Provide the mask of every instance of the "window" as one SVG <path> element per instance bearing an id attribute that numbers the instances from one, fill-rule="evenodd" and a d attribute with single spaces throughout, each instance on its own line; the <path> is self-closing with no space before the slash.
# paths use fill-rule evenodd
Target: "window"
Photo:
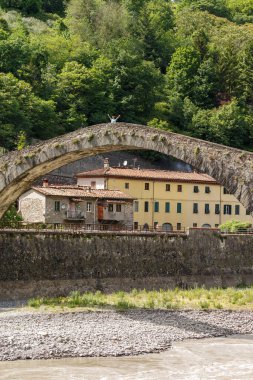
<path id="1" fill-rule="evenodd" d="M 223 188 L 223 194 L 229 194 L 228 190 L 225 188 Z"/>
<path id="2" fill-rule="evenodd" d="M 149 190 L 149 183 L 145 183 L 145 190 Z"/>
<path id="3" fill-rule="evenodd" d="M 194 203 L 193 206 L 193 212 L 194 214 L 198 214 L 198 203 Z"/>
<path id="4" fill-rule="evenodd" d="M 129 183 L 125 183 L 125 189 L 129 189 Z"/>
<path id="5" fill-rule="evenodd" d="M 210 193 L 211 191 L 210 187 L 208 186 L 206 186 L 205 189 L 205 193 Z"/>
<path id="6" fill-rule="evenodd" d="M 193 223 L 193 228 L 197 228 L 198 224 L 197 226 L 197 223 Z"/>
<path id="7" fill-rule="evenodd" d="M 205 204 L 205 214 L 210 214 L 210 208 L 209 204 Z"/>
<path id="8" fill-rule="evenodd" d="M 55 201 L 55 212 L 60 212 L 60 201 Z"/>
<path id="9" fill-rule="evenodd" d="M 232 206 L 230 205 L 224 205 L 224 215 L 231 215 L 232 213 Z"/>
<path id="10" fill-rule="evenodd" d="M 122 210 L 121 204 L 116 204 L 116 212 L 121 212 Z"/>
<path id="11" fill-rule="evenodd" d="M 211 228 L 211 225 L 207 223 L 206 223 L 202 225 L 202 228 Z"/>
<path id="12" fill-rule="evenodd" d="M 158 227 L 158 222 L 154 222 L 154 229 L 157 229 Z"/>
<path id="13" fill-rule="evenodd" d="M 177 223 L 177 231 L 180 231 L 182 227 L 181 228 L 181 223 Z"/>
<path id="14" fill-rule="evenodd" d="M 240 215 L 240 205 L 236 205 L 235 208 L 235 215 Z"/>
<path id="15" fill-rule="evenodd" d="M 166 202 L 165 205 L 165 213 L 170 213 L 170 202 Z"/>
<path id="16" fill-rule="evenodd" d="M 113 212 L 113 204 L 108 204 L 108 210 L 109 212 Z"/>
<path id="17" fill-rule="evenodd" d="M 154 204 L 154 212 L 159 212 L 159 202 L 156 201 Z"/>
<path id="18" fill-rule="evenodd" d="M 150 202 L 146 201 L 144 203 L 144 212 L 149 212 L 149 203 Z"/>
<path id="19" fill-rule="evenodd" d="M 134 222 L 134 230 L 138 230 L 138 222 Z"/>
<path id="20" fill-rule="evenodd" d="M 219 224 L 215 224 L 215 228 L 218 228 L 219 226 Z"/>
<path id="21" fill-rule="evenodd" d="M 143 227 L 144 232 L 145 231 L 148 231 L 149 230 L 149 226 L 146 222 Z"/>
<path id="22" fill-rule="evenodd" d="M 171 223 L 164 223 L 162 226 L 162 231 L 170 232 L 173 231 L 173 227 Z"/>
<path id="23" fill-rule="evenodd" d="M 139 212 L 139 202 L 138 201 L 134 201 L 134 212 Z"/>
<path id="24" fill-rule="evenodd" d="M 215 204 L 215 214 L 220 214 L 220 205 L 219 204 Z"/>
<path id="25" fill-rule="evenodd" d="M 171 189 L 170 184 L 166 184 L 166 191 L 168 191 L 168 193 Z"/>
<path id="26" fill-rule="evenodd" d="M 246 215 L 251 215 L 251 214 L 249 210 L 246 210 Z"/>
<path id="27" fill-rule="evenodd" d="M 177 213 L 181 213 L 182 211 L 182 204 L 181 203 L 177 203 Z"/>
<path id="28" fill-rule="evenodd" d="M 194 186 L 194 193 L 199 193 L 199 187 L 198 186 Z"/>
<path id="29" fill-rule="evenodd" d="M 92 189 L 96 189 L 96 181 L 91 181 L 91 187 Z"/>
<path id="30" fill-rule="evenodd" d="M 87 212 L 91 212 L 91 208 L 92 204 L 91 202 L 87 202 L 86 209 Z"/>
<path id="31" fill-rule="evenodd" d="M 182 192 L 182 185 L 178 185 L 177 187 L 177 191 L 180 192 Z"/>

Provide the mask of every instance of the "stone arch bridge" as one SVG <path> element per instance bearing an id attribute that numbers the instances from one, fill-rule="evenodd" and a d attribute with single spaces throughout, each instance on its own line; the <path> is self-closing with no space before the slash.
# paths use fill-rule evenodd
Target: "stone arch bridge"
<path id="1" fill-rule="evenodd" d="M 102 124 L 80 129 L 76 131 L 41 143 L 23 150 L 11 152 L 0 157 L 0 217 L 21 194 L 28 190 L 36 179 L 57 168 L 84 157 L 111 151 L 141 149 L 157 151 L 173 157 L 191 165 L 197 169 L 210 175 L 223 185 L 245 206 L 248 211 L 253 212 L 253 153 L 248 152 L 177 134 L 144 126 L 123 123 L 115 124 Z"/>

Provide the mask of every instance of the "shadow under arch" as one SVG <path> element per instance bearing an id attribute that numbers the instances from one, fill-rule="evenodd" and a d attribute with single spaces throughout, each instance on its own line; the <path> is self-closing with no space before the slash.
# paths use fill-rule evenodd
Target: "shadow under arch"
<path id="1" fill-rule="evenodd" d="M 102 124 L 80 129 L 71 133 L 48 140 L 20 151 L 11 152 L 0 157 L 0 218 L 13 202 L 23 193 L 28 190 L 36 179 L 57 168 L 82 158 L 111 151 L 130 150 L 153 150 L 176 158 L 215 178 L 217 182 L 223 185 L 245 206 L 248 211 L 253 212 L 253 153 L 201 140 L 178 134 L 140 125 L 125 123 L 118 123 L 114 124 Z"/>

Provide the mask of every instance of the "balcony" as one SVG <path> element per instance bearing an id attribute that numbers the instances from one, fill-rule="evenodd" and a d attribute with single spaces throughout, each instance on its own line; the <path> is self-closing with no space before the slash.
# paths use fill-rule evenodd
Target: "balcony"
<path id="1" fill-rule="evenodd" d="M 85 218 L 85 213 L 82 211 L 67 211 L 66 218 L 68 220 L 84 220 Z"/>

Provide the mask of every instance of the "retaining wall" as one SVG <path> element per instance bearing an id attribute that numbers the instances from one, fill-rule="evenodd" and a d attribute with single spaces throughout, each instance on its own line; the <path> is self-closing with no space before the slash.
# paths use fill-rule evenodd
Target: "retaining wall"
<path id="1" fill-rule="evenodd" d="M 46 232 L 41 233 L 28 231 L 18 232 L 0 232 L 0 299 L 23 299 L 35 296 L 52 296 L 65 295 L 74 290 L 82 291 L 99 289 L 107 292 L 118 290 L 130 290 L 134 288 L 159 289 L 177 286 L 188 287 L 196 285 L 215 286 L 227 286 L 243 284 L 253 284 L 253 236 L 241 235 L 222 236 L 213 231 L 190 230 L 189 235 L 160 235 L 144 234 L 140 235 L 106 234 L 86 234 Z"/>

